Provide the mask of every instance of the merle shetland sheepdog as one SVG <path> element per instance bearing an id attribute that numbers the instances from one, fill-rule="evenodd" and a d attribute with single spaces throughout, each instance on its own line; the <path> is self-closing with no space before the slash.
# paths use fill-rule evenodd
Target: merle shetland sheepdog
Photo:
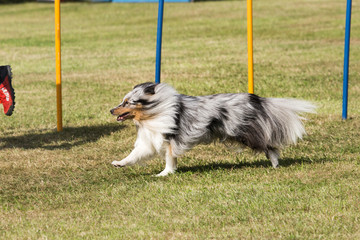
<path id="1" fill-rule="evenodd" d="M 137 85 L 124 98 L 121 104 L 110 111 L 113 115 L 117 116 L 117 122 L 132 118 L 137 127 L 137 139 L 133 150 L 127 157 L 120 161 L 113 161 L 112 164 L 117 167 L 129 166 L 141 161 L 149 159 L 158 154 L 162 155 L 166 162 L 166 168 L 156 176 L 165 176 L 176 171 L 177 163 L 177 158 L 195 145 L 202 143 L 206 144 L 215 141 L 237 143 L 241 146 L 246 146 L 256 151 L 264 152 L 274 168 L 278 167 L 279 150 L 286 145 L 295 144 L 298 138 L 302 138 L 305 131 L 300 114 L 305 112 L 314 113 L 315 105 L 302 100 L 273 98 L 263 98 L 253 94 L 242 93 L 230 94 L 220 94 L 205 96 L 189 96 L 180 94 L 172 87 L 163 83 L 157 84 L 149 82 Z"/>

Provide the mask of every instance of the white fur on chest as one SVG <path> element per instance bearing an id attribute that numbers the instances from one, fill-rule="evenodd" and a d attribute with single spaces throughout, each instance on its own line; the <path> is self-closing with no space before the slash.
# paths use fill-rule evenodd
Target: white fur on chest
<path id="1" fill-rule="evenodd" d="M 164 139 L 165 141 L 163 134 L 159 130 L 161 126 L 153 126 L 153 124 L 151 124 L 144 122 L 141 123 L 135 122 L 137 126 L 137 138 L 135 144 L 135 148 L 149 148 L 145 150 L 150 150 L 150 149 L 154 152 L 160 153 L 163 150 L 164 146 Z"/>

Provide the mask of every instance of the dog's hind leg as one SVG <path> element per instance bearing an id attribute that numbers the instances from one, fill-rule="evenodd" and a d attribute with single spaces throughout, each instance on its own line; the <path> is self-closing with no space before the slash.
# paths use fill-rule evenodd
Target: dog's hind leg
<path id="1" fill-rule="evenodd" d="M 177 168 L 177 158 L 173 156 L 172 151 L 171 145 L 169 144 L 166 148 L 165 158 L 166 164 L 165 168 L 163 171 L 156 175 L 157 177 L 166 176 L 169 174 L 174 174 Z"/>
<path id="2" fill-rule="evenodd" d="M 278 160 L 280 155 L 278 149 L 274 148 L 268 148 L 265 152 L 266 156 L 271 162 L 273 167 L 276 168 L 280 165 L 279 164 Z"/>

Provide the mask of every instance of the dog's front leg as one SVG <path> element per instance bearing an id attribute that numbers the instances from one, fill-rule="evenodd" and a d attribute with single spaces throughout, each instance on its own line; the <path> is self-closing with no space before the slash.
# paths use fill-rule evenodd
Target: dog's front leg
<path id="1" fill-rule="evenodd" d="M 146 160 L 150 158 L 154 155 L 155 152 L 151 147 L 142 145 L 137 145 L 127 157 L 120 161 L 113 161 L 112 164 L 113 165 L 116 167 L 121 167 L 130 166 L 135 164 L 139 161 Z"/>
<path id="2" fill-rule="evenodd" d="M 165 157 L 166 165 L 164 170 L 160 173 L 155 176 L 161 177 L 162 176 L 166 176 L 169 174 L 175 173 L 175 172 L 177 168 L 177 158 L 173 156 L 172 151 L 171 145 L 169 144 L 166 149 Z"/>

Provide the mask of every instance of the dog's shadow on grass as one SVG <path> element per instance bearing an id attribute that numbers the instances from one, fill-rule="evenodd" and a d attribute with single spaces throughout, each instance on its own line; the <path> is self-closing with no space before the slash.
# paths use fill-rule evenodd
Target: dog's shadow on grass
<path id="1" fill-rule="evenodd" d="M 180 173 L 193 172 L 207 172 L 225 169 L 228 170 L 247 168 L 272 168 L 271 162 L 268 160 L 263 160 L 259 161 L 251 162 L 227 163 L 213 163 L 205 165 L 190 166 L 180 167 L 176 171 Z M 323 162 L 328 161 L 330 160 L 322 159 L 316 159 L 316 160 L 305 157 L 301 157 L 295 159 L 291 158 L 287 158 L 281 159 L 279 161 L 280 168 L 283 167 L 288 167 L 293 165 L 302 164 L 310 164 L 316 162 Z"/>
<path id="2" fill-rule="evenodd" d="M 124 125 L 112 124 L 108 124 L 106 125 L 87 126 L 73 127 L 65 127 L 62 132 L 57 132 L 53 130 L 44 130 L 34 131 L 18 136 L 0 137 L 0 150 L 5 149 L 13 148 L 32 149 L 40 148 L 48 150 L 65 149 L 70 149 L 73 147 L 96 141 L 102 137 L 107 136 L 111 134 L 124 128 Z"/>

